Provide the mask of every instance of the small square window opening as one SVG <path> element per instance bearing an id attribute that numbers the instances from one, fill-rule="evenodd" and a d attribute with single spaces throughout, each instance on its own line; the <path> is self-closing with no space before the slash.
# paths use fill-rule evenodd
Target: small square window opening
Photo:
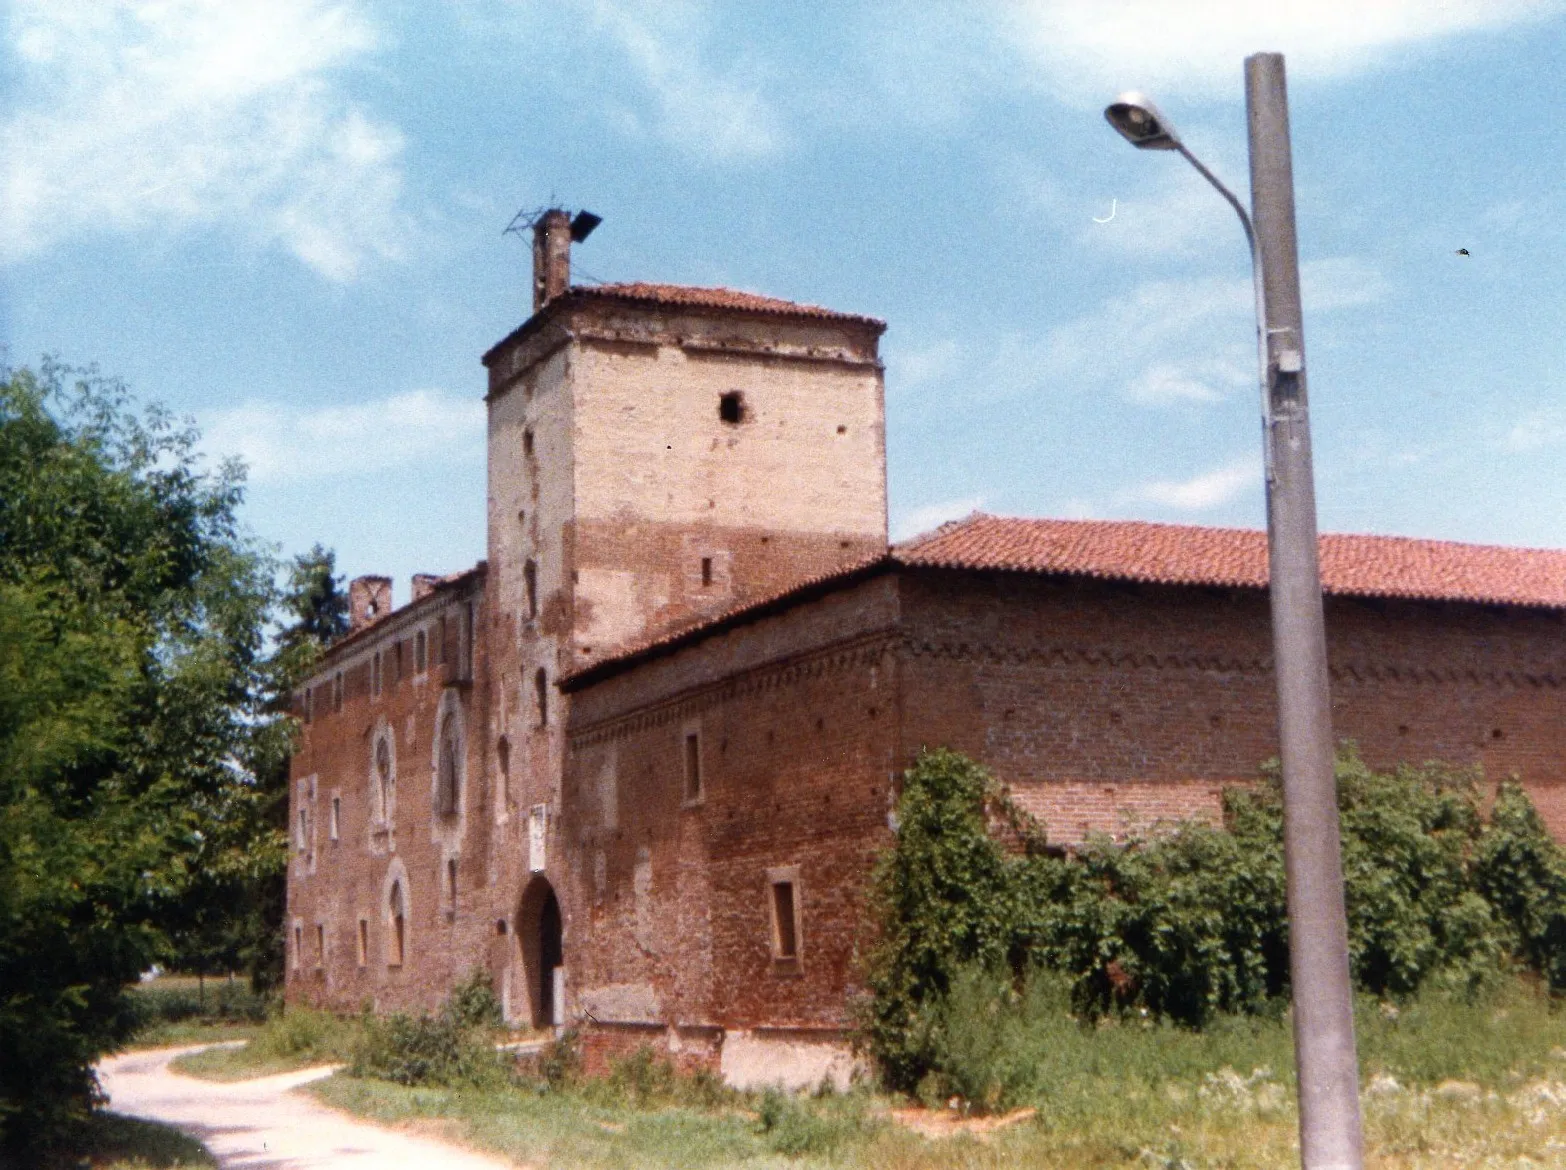
<path id="1" fill-rule="evenodd" d="M 737 390 L 723 393 L 720 397 L 719 404 L 719 416 L 721 421 L 727 424 L 736 425 L 742 422 L 745 416 L 745 406 L 743 394 Z"/>

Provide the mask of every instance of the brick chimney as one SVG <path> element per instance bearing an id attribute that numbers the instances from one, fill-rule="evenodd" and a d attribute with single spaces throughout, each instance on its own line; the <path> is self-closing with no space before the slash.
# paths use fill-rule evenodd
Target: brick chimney
<path id="1" fill-rule="evenodd" d="M 392 609 L 392 579 L 383 576 L 367 575 L 354 578 L 349 584 L 349 609 L 350 631 L 355 631 L 376 621 L 390 613 Z"/>
<path id="2" fill-rule="evenodd" d="M 570 285 L 570 252 L 572 233 L 570 217 L 563 209 L 552 209 L 543 213 L 534 225 L 533 260 L 534 273 L 533 290 L 533 309 L 535 314 L 551 300 L 567 291 Z"/>

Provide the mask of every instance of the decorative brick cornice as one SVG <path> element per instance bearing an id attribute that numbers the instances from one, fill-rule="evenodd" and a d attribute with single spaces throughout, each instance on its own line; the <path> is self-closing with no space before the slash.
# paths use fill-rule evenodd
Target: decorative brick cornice
<path id="1" fill-rule="evenodd" d="M 567 730 L 568 745 L 574 750 L 627 737 L 647 729 L 689 719 L 719 704 L 843 673 L 857 667 L 878 665 L 899 642 L 895 630 L 882 629 L 767 663 L 712 681 L 700 683 L 627 712 L 604 717 Z"/>
<path id="2" fill-rule="evenodd" d="M 899 645 L 909 656 L 1015 666 L 1082 666 L 1122 670 L 1179 671 L 1247 675 L 1270 674 L 1274 666 L 1271 656 L 1231 656 L 1171 653 L 1161 654 L 1090 647 L 1024 647 L 983 643 L 934 641 L 906 635 Z M 1558 689 L 1566 684 L 1566 677 L 1553 671 L 1526 671 L 1449 667 L 1442 669 L 1402 664 L 1336 660 L 1328 665 L 1332 681 L 1350 685 L 1390 682 L 1432 686 L 1464 685 L 1512 688 Z"/>

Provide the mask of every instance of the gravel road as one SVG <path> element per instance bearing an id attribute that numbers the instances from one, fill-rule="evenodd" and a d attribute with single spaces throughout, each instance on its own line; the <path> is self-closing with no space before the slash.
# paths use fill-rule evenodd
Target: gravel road
<path id="1" fill-rule="evenodd" d="M 225 1170 L 434 1170 L 517 1170 L 515 1164 L 468 1151 L 439 1141 L 362 1122 L 291 1089 L 331 1074 L 333 1067 L 309 1069 L 235 1083 L 207 1082 L 175 1073 L 167 1067 L 173 1058 L 207 1045 L 136 1051 L 107 1059 L 99 1065 L 100 1080 L 114 1112 L 171 1124 L 205 1143 Z"/>

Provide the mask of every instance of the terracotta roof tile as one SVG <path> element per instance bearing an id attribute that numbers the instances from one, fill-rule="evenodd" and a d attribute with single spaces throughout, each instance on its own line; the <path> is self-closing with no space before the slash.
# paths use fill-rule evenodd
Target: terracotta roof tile
<path id="1" fill-rule="evenodd" d="M 1130 521 L 1091 521 L 1009 518 L 976 513 L 864 559 L 627 648 L 573 672 L 561 682 L 569 690 L 732 625 L 782 610 L 806 595 L 895 564 L 921 567 L 1029 572 L 1159 584 L 1262 589 L 1268 584 L 1266 533 L 1256 530 L 1215 528 Z M 1400 537 L 1328 534 L 1319 537 L 1323 588 L 1326 594 L 1566 609 L 1566 551 L 1500 547 Z"/>
<path id="2" fill-rule="evenodd" d="M 1260 531 L 1118 521 L 1083 521 L 1008 518 L 976 514 L 894 547 L 893 558 L 904 564 L 1053 573 L 1154 583 L 1264 588 L 1268 583 L 1266 534 Z M 1566 609 L 1566 551 L 1500 547 L 1401 537 L 1327 534 L 1319 538 L 1323 592 L 1340 595 L 1390 597 Z"/>
<path id="3" fill-rule="evenodd" d="M 650 304 L 724 309 L 776 315 L 800 316 L 862 323 L 884 328 L 885 323 L 879 319 L 737 290 L 642 282 L 572 286 L 572 295 L 632 301 Z"/>

